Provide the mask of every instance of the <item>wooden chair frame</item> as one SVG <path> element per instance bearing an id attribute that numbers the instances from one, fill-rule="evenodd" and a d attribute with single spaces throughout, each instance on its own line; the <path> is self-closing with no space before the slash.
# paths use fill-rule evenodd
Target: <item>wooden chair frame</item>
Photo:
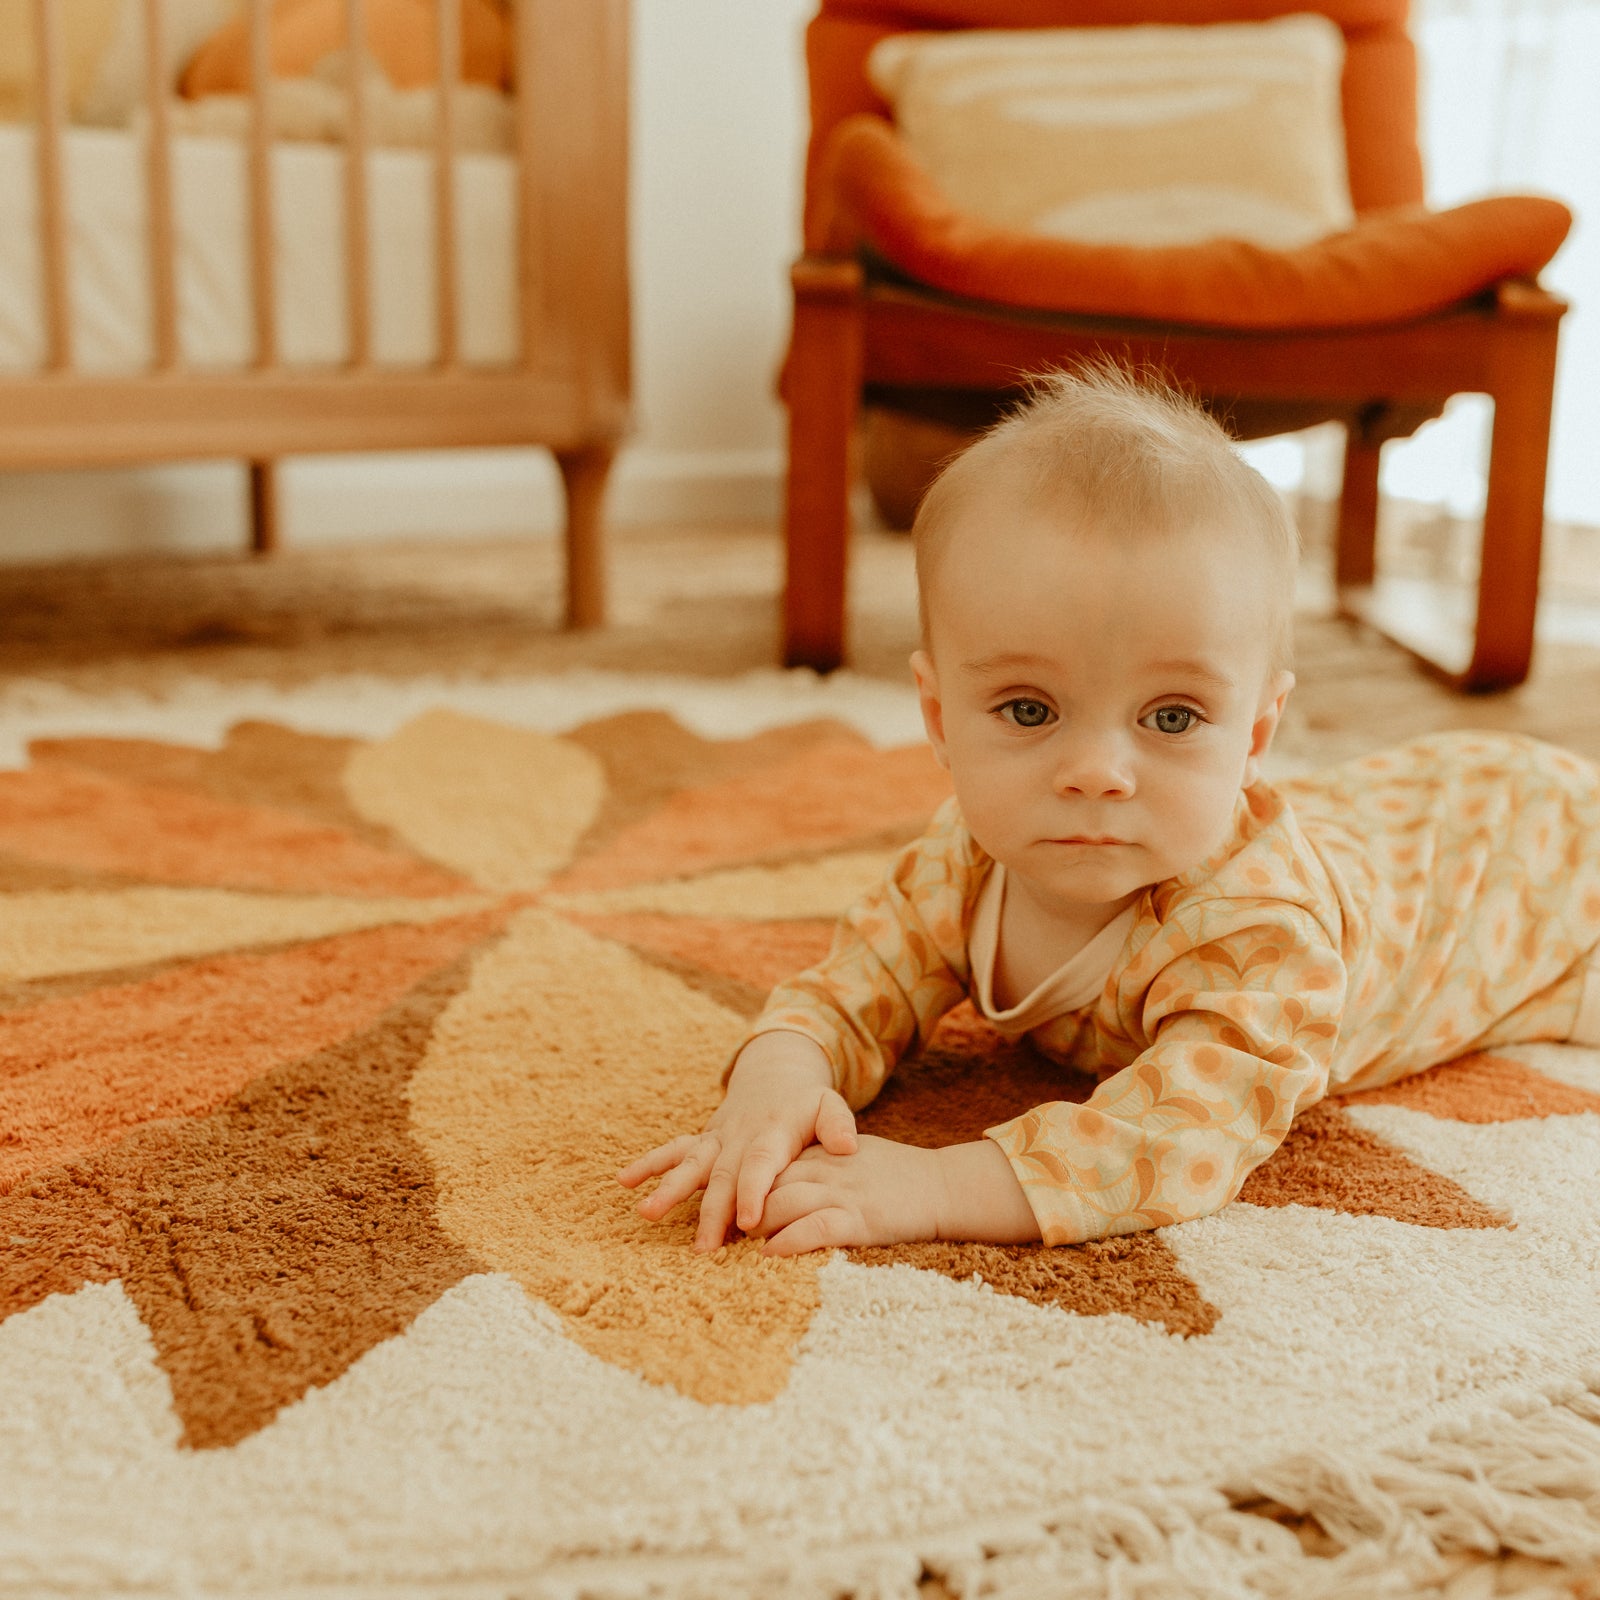
<path id="1" fill-rule="evenodd" d="M 1524 681 L 1531 662 L 1541 549 L 1544 493 L 1558 328 L 1566 303 L 1530 282 L 1508 281 L 1478 300 L 1402 325 L 1254 332 L 1032 313 L 957 298 L 868 274 L 857 260 L 807 255 L 793 267 L 794 331 L 785 386 L 789 409 L 784 656 L 786 663 L 830 671 L 844 661 L 851 437 L 863 390 L 1016 393 L 1019 374 L 1101 356 L 1162 371 L 1224 412 L 1234 398 L 1279 403 L 1298 414 L 1297 426 L 1332 417 L 1346 422 L 1348 440 L 1338 526 L 1337 580 L 1340 609 L 1397 639 L 1433 671 L 1464 691 L 1496 690 Z M 1489 394 L 1495 407 L 1475 623 L 1443 652 L 1407 639 L 1377 580 L 1375 549 L 1380 445 L 1461 392 Z"/>
<path id="2" fill-rule="evenodd" d="M 265 554 L 278 544 L 275 461 L 285 454 L 539 444 L 553 451 L 566 489 L 567 624 L 582 628 L 605 620 L 605 581 L 600 512 L 607 471 L 627 422 L 630 383 L 627 257 L 627 0 L 518 0 L 514 7 L 521 355 L 508 367 L 469 366 L 459 360 L 455 272 L 455 90 L 459 76 L 459 0 L 437 0 L 441 73 L 434 169 L 440 354 L 430 369 L 388 369 L 372 362 L 366 170 L 369 149 L 360 73 L 350 74 L 344 265 L 352 354 L 342 369 L 296 368 L 279 359 L 274 293 L 271 135 L 266 112 L 269 0 L 249 0 L 254 120 L 249 152 L 255 364 L 237 371 L 196 370 L 185 365 L 178 344 L 168 94 L 160 69 L 164 0 L 143 0 L 147 48 L 149 247 L 155 362 L 149 371 L 113 376 L 84 373 L 75 361 L 64 190 L 65 91 L 58 0 L 34 0 L 40 109 L 37 120 L 42 276 L 49 357 L 41 372 L 0 377 L 0 469 L 47 469 L 231 456 L 249 461 L 252 548 Z M 345 0 L 347 40 L 355 57 L 364 28 L 361 0 Z"/>

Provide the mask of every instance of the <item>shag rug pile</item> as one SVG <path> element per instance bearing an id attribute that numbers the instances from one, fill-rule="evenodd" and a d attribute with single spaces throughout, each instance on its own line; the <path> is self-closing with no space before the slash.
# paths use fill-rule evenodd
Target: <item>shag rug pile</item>
<path id="1" fill-rule="evenodd" d="M 579 679 L 486 688 L 352 686 L 164 704 L 13 703 L 0 817 L 0 1595 L 241 1597 L 912 1596 L 936 1582 L 952 1595 L 1356 1596 L 1421 1593 L 1461 1550 L 1518 1550 L 1574 1577 L 1600 1560 L 1600 1052 L 1546 1045 L 1475 1057 L 1312 1110 L 1234 1204 L 1203 1222 L 1078 1249 L 922 1245 L 766 1262 L 747 1241 L 695 1256 L 690 1204 L 662 1227 L 639 1220 L 615 1169 L 712 1110 L 721 1064 L 772 981 L 823 951 L 832 919 L 946 792 L 904 702 L 774 678 L 712 689 Z M 862 1116 L 864 1129 L 921 1143 L 959 1141 L 1035 1102 L 1091 1088 L 990 1035 L 966 1012 Z"/>

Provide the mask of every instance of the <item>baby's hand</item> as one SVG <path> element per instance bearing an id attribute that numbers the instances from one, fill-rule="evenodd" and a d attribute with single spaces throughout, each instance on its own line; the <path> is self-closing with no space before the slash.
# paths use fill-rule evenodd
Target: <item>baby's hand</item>
<path id="1" fill-rule="evenodd" d="M 872 1246 L 938 1238 L 945 1185 L 939 1152 L 864 1134 L 854 1155 L 838 1155 L 814 1147 L 804 1152 L 777 1177 L 756 1230 L 767 1236 L 764 1255 L 791 1255 L 826 1247 Z"/>
<path id="2" fill-rule="evenodd" d="M 639 1203 L 639 1212 L 656 1222 L 698 1189 L 705 1188 L 694 1247 L 707 1252 L 723 1244 L 730 1222 L 749 1232 L 757 1226 L 774 1179 L 815 1139 L 826 1150 L 844 1157 L 857 1148 L 854 1118 L 845 1100 L 832 1088 L 832 1069 L 820 1045 L 792 1031 L 758 1035 L 741 1051 L 722 1103 L 701 1133 L 681 1136 L 646 1153 L 617 1174 L 620 1183 L 632 1189 L 650 1177 L 665 1175 L 655 1191 Z"/>

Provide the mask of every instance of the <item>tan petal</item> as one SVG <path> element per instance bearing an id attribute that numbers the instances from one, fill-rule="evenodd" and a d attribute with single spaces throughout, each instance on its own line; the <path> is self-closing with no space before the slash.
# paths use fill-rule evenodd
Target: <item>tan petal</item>
<path id="1" fill-rule="evenodd" d="M 491 1268 L 506 1272 L 561 1315 L 573 1338 L 594 1355 L 708 1403 L 752 1403 L 772 1399 L 786 1384 L 794 1350 L 819 1302 L 816 1258 L 769 1262 L 744 1241 L 706 1258 L 690 1248 L 696 1206 L 687 1205 L 666 1224 L 650 1224 L 636 1215 L 637 1198 L 615 1182 L 617 1168 L 658 1143 L 699 1127 L 718 1101 L 720 1069 L 745 1027 L 741 1019 L 631 953 L 535 908 L 519 913 L 502 943 L 478 958 L 469 987 L 446 1008 L 410 1088 L 413 1128 L 437 1172 L 440 1223 L 457 1242 Z"/>
<path id="2" fill-rule="evenodd" d="M 745 867 L 713 872 L 697 878 L 571 895 L 549 895 L 549 904 L 585 914 L 653 912 L 679 916 L 740 917 L 761 920 L 837 917 L 882 878 L 895 853 L 891 851 L 847 852 L 776 867 Z"/>
<path id="3" fill-rule="evenodd" d="M 534 889 L 571 857 L 573 848 L 597 814 L 605 791 L 600 761 L 571 741 L 442 709 L 415 718 L 389 738 L 353 751 L 344 773 L 344 788 L 355 809 L 369 821 L 388 827 L 423 855 L 457 869 L 485 887 L 506 891 Z"/>
<path id="4" fill-rule="evenodd" d="M 27 981 L 49 976 L 132 967 L 229 950 L 324 938 L 336 934 L 395 923 L 423 924 L 480 909 L 489 903 L 484 897 L 347 899 L 341 897 L 260 895 L 226 890 L 138 887 L 116 891 L 76 889 L 11 894 L 0 903 L 0 981 Z"/>

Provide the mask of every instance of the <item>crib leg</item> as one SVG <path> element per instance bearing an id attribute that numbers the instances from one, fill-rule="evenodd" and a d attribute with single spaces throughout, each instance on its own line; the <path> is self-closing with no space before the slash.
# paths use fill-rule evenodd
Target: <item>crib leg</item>
<path id="1" fill-rule="evenodd" d="M 567 590 L 565 626 L 570 629 L 601 627 L 606 619 L 606 580 L 602 509 L 607 479 L 616 451 L 611 443 L 598 443 L 567 451 L 557 451 L 554 455 L 564 483 L 566 503 L 566 526 Z"/>
<path id="2" fill-rule="evenodd" d="M 278 462 L 272 459 L 250 460 L 250 528 L 252 553 L 258 556 L 270 555 L 278 549 L 280 544 L 278 477 Z"/>

